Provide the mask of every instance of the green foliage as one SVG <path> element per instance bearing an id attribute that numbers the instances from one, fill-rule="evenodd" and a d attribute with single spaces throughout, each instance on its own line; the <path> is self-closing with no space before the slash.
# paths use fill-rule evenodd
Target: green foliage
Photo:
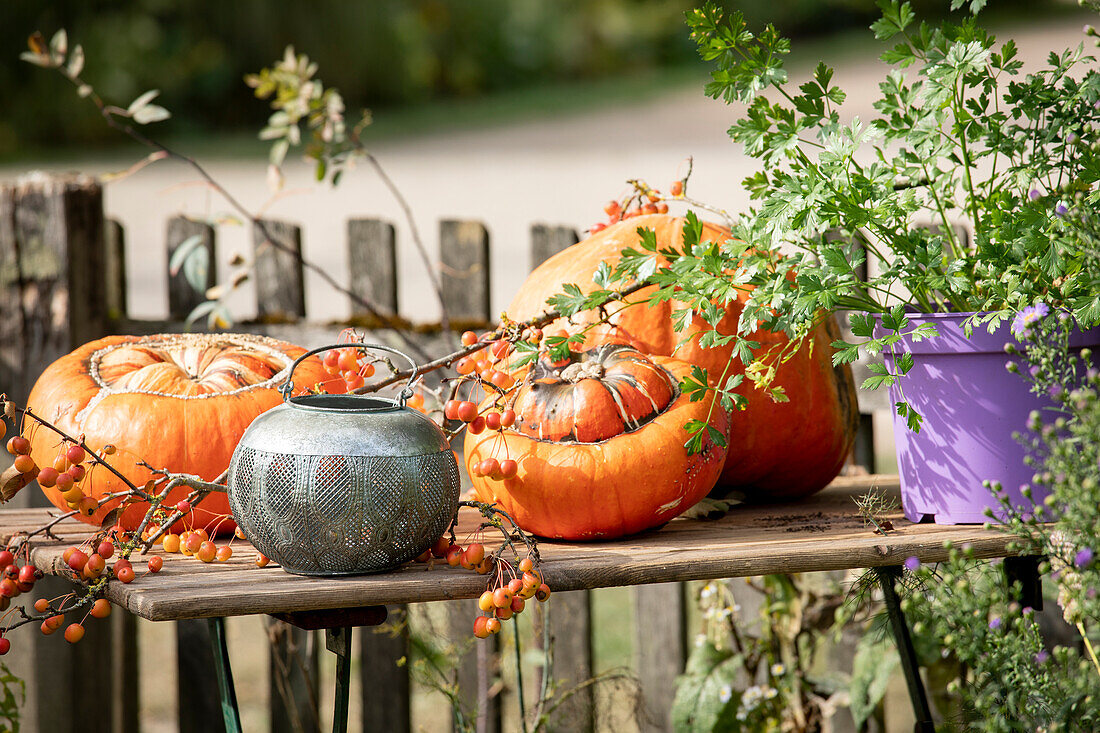
<path id="1" fill-rule="evenodd" d="M 826 717 L 848 697 L 842 681 L 821 679 L 812 674 L 818 655 L 825 647 L 834 622 L 834 613 L 841 603 L 837 587 L 814 588 L 800 576 L 774 575 L 760 578 L 709 582 L 701 588 L 699 599 L 704 626 L 689 657 L 684 674 L 678 678 L 672 713 L 673 729 L 681 733 L 806 730 L 807 722 Z M 744 618 L 731 590 L 733 582 L 744 584 L 747 580 L 763 599 L 756 633 L 750 631 L 752 619 Z"/>
<path id="2" fill-rule="evenodd" d="M 739 327 L 744 339 L 758 322 L 798 339 L 826 311 L 849 310 L 856 342 L 836 342 L 836 363 L 853 361 L 861 352 L 880 359 L 862 386 L 869 389 L 897 385 L 913 362 L 892 349 L 901 338 L 934 338 L 934 330 L 906 332 L 905 308 L 926 312 L 983 312 L 969 321 L 969 328 L 987 322 L 991 328 L 1027 305 L 1039 301 L 1070 308 L 1083 324 L 1100 323 L 1100 271 L 1098 267 L 1100 148 L 1094 137 L 1100 123 L 1100 72 L 1081 48 L 1051 54 L 1046 68 L 1023 76 L 1012 40 L 1000 45 L 970 17 L 936 26 L 918 22 L 909 3 L 883 0 L 881 17 L 871 26 L 876 38 L 893 43 L 881 56 L 892 68 L 880 85 L 874 120 L 842 122 L 838 109 L 846 94 L 833 84 L 833 70 L 822 62 L 808 81 L 794 89 L 783 63 L 791 47 L 772 25 L 753 33 L 739 11 L 727 15 L 712 3 L 687 14 L 701 56 L 715 66 L 707 95 L 746 105 L 728 134 L 764 167 L 744 181 L 756 202 L 735 232 L 754 245 L 721 249 L 719 261 L 702 266 L 672 262 L 666 286 L 685 279 L 698 304 L 723 296 L 731 284 L 720 273 L 737 268 L 736 286 L 753 286 Z M 917 431 L 921 417 L 902 399 L 896 408 Z M 873 254 L 880 267 L 863 282 L 856 271 Z M 967 219 L 975 234 L 972 245 L 958 236 L 954 224 Z M 773 372 L 750 368 L 745 373 L 766 385 Z M 726 281 L 719 287 L 699 276 L 707 271 Z"/>
<path id="3" fill-rule="evenodd" d="M 891 676 L 901 661 L 892 642 L 867 634 L 860 638 L 854 659 L 850 691 L 850 712 L 857 728 L 861 728 L 871 716 L 883 698 Z"/>
<path id="4" fill-rule="evenodd" d="M 0 662 L 0 731 L 7 733 L 19 733 L 20 729 L 21 713 L 21 708 L 25 700 L 25 684 L 23 680 L 12 673 L 6 665 Z"/>

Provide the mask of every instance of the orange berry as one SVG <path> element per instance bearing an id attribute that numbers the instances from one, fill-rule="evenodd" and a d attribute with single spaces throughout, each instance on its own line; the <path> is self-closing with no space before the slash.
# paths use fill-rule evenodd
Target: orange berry
<path id="1" fill-rule="evenodd" d="M 484 617 L 487 618 L 485 625 L 486 631 L 491 635 L 499 633 L 501 626 L 500 619 L 493 617 Z"/>
<path id="2" fill-rule="evenodd" d="M 180 536 L 173 533 L 164 534 L 162 545 L 165 552 L 174 553 L 179 552 L 181 548 Z"/>
<path id="3" fill-rule="evenodd" d="M 656 205 L 652 203 L 647 203 L 649 204 L 644 205 L 641 210 L 643 214 L 648 215 L 657 213 L 657 209 Z"/>
<path id="4" fill-rule="evenodd" d="M 511 618 L 513 614 L 513 611 L 510 604 L 506 607 L 498 608 L 494 612 L 496 617 L 503 620 L 507 620 Z"/>
<path id="5" fill-rule="evenodd" d="M 522 578 L 522 582 L 524 586 L 528 586 L 537 589 L 542 583 L 541 578 L 537 572 L 532 569 L 531 571 L 524 571 Z"/>
<path id="6" fill-rule="evenodd" d="M 507 588 L 500 587 L 493 592 L 493 603 L 496 608 L 503 608 L 510 605 L 512 597 L 512 595 Z"/>
<path id="7" fill-rule="evenodd" d="M 125 584 L 131 583 L 136 578 L 136 574 L 132 567 L 124 567 L 119 570 L 116 565 L 115 572 L 116 578 L 121 582 Z"/>
<path id="8" fill-rule="evenodd" d="M 475 542 L 470 544 L 465 551 L 465 557 L 469 564 L 473 566 L 480 564 L 485 557 L 485 549 L 483 545 Z"/>
<path id="9" fill-rule="evenodd" d="M 70 484 L 70 488 L 62 492 L 62 497 L 69 505 L 77 505 L 73 508 L 79 508 L 79 503 L 84 497 L 82 489 Z M 68 476 L 67 473 L 61 475 Z"/>
<path id="10" fill-rule="evenodd" d="M 456 409 L 456 414 L 458 419 L 464 422 L 469 423 L 475 420 L 478 416 L 477 405 L 471 401 L 461 401 Z"/>
<path id="11" fill-rule="evenodd" d="M 349 391 L 357 389 L 363 386 L 365 382 L 363 377 L 356 373 L 345 373 L 344 379 L 346 388 Z"/>
<path id="12" fill-rule="evenodd" d="M 89 614 L 93 617 L 102 619 L 110 616 L 112 608 L 110 602 L 103 598 L 100 598 L 95 601 L 90 609 Z"/>
<path id="13" fill-rule="evenodd" d="M 521 572 L 526 574 L 532 570 L 534 566 L 533 559 L 530 557 L 526 557 L 518 562 L 518 568 Z"/>
<path id="14" fill-rule="evenodd" d="M 109 541 L 105 540 L 100 542 L 97 548 L 97 553 L 105 559 L 109 559 L 114 553 L 114 545 Z"/>
<path id="15" fill-rule="evenodd" d="M 517 593 L 523 588 L 523 582 L 518 578 L 514 578 L 508 583 L 507 588 L 510 594 L 514 596 Z"/>
<path id="16" fill-rule="evenodd" d="M 490 412 L 485 415 L 486 427 L 490 430 L 499 430 L 501 427 L 501 414 L 498 412 Z"/>
<path id="17" fill-rule="evenodd" d="M 444 558 L 452 545 L 450 540 L 447 536 L 442 536 L 433 543 L 430 549 L 433 556 L 437 558 Z"/>
<path id="18" fill-rule="evenodd" d="M 233 551 L 231 547 L 227 545 L 218 548 L 215 557 L 218 562 L 227 562 L 232 557 Z"/>
<path id="19" fill-rule="evenodd" d="M 594 234 L 598 233 L 606 228 L 607 224 L 603 222 L 597 222 L 589 227 L 589 233 Z"/>
<path id="20" fill-rule="evenodd" d="M 21 473 L 29 473 L 33 471 L 36 466 L 33 460 L 29 455 L 21 454 L 16 457 L 13 463 L 14 468 Z"/>
<path id="21" fill-rule="evenodd" d="M 524 610 L 525 604 L 524 599 L 517 597 L 513 597 L 511 603 L 511 610 L 516 614 L 520 613 Z"/>
<path id="22" fill-rule="evenodd" d="M 5 655 L 10 651 L 10 640 L 5 637 L 0 637 L 0 656 Z M 0 421 L 0 426 L 4 425 Z M 1 433 L 0 437 L 2 437 Z"/>
<path id="23" fill-rule="evenodd" d="M 504 479 L 510 479 L 515 477 L 518 473 L 518 463 L 511 459 L 505 459 L 500 462 L 500 476 Z"/>
<path id="24" fill-rule="evenodd" d="M 83 551 L 75 548 L 70 548 L 69 556 L 66 562 L 71 569 L 78 572 L 82 571 L 89 558 Z"/>
<path id="25" fill-rule="evenodd" d="M 461 375 L 467 375 L 473 373 L 476 368 L 476 361 L 470 357 L 464 357 L 455 362 L 455 370 Z"/>
<path id="26" fill-rule="evenodd" d="M 604 206 L 604 212 L 610 216 L 613 216 L 621 211 L 621 203 L 617 200 L 612 200 Z"/>
<path id="27" fill-rule="evenodd" d="M 495 608 L 493 591 L 486 590 L 479 598 L 478 603 L 479 608 L 481 611 L 488 612 Z"/>
<path id="28" fill-rule="evenodd" d="M 449 566 L 454 567 L 460 565 L 464 549 L 457 545 L 453 545 L 448 551 L 445 558 Z"/>
<path id="29" fill-rule="evenodd" d="M 469 346 L 477 343 L 478 339 L 477 335 L 472 331 L 466 331 L 461 334 L 461 342 L 463 346 Z"/>
<path id="30" fill-rule="evenodd" d="M 66 456 L 70 463 L 74 465 L 82 463 L 86 457 L 86 452 L 82 446 L 73 444 L 66 451 Z"/>
<path id="31" fill-rule="evenodd" d="M 339 368 L 343 371 L 357 371 L 359 367 L 358 360 L 358 355 L 355 349 L 344 349 L 339 355 L 337 360 Z"/>
<path id="32" fill-rule="evenodd" d="M 487 458 L 480 463 L 478 467 L 478 473 L 483 476 L 493 477 L 500 471 L 500 463 L 494 458 Z"/>
<path id="33" fill-rule="evenodd" d="M 79 500 L 78 507 L 78 511 L 85 516 L 91 516 L 98 510 L 98 501 L 90 496 L 86 496 Z"/>
<path id="34" fill-rule="evenodd" d="M 106 444 L 102 447 L 101 452 L 106 455 L 114 455 L 117 449 L 115 445 L 111 444 Z"/>
<path id="35" fill-rule="evenodd" d="M 454 420 L 458 419 L 457 409 L 460 402 L 452 399 L 447 401 L 444 405 L 444 415 L 446 419 Z"/>
<path id="36" fill-rule="evenodd" d="M 48 600 L 44 598 L 41 598 L 35 601 L 34 606 L 36 612 L 40 613 L 44 613 L 48 608 L 49 604 Z"/>
<path id="37" fill-rule="evenodd" d="M 30 443 L 28 439 L 20 435 L 16 435 L 9 439 L 7 443 L 7 451 L 13 455 L 24 455 L 29 453 L 30 449 Z"/>
<path id="38" fill-rule="evenodd" d="M 148 561 L 147 566 L 149 572 L 154 573 L 159 572 L 163 566 L 163 558 L 159 556 L 151 556 Z"/>
<path id="39" fill-rule="evenodd" d="M 509 427 L 515 423 L 516 417 L 516 413 L 510 409 L 506 409 L 501 414 L 501 427 Z"/>
<path id="40" fill-rule="evenodd" d="M 671 196 L 678 197 L 683 195 L 684 190 L 683 181 L 676 181 L 671 184 L 670 189 Z"/>
<path id="41" fill-rule="evenodd" d="M 238 539 L 245 540 L 247 539 L 243 529 L 239 526 L 234 529 L 234 534 Z"/>
<path id="42" fill-rule="evenodd" d="M 68 459 L 62 453 L 54 459 L 53 466 L 59 473 L 67 471 L 70 466 Z"/>
<path id="43" fill-rule="evenodd" d="M 467 425 L 467 430 L 472 434 L 477 435 L 484 431 L 485 425 L 485 417 L 479 416 Z"/>
<path id="44" fill-rule="evenodd" d="M 489 634 L 486 627 L 486 623 L 489 617 L 479 615 L 475 618 L 474 625 L 474 634 L 477 639 L 486 638 Z"/>
<path id="45" fill-rule="evenodd" d="M 203 544 L 202 538 L 197 534 L 192 532 L 181 542 L 181 550 L 184 555 L 191 556 L 195 555 Z"/>
<path id="46" fill-rule="evenodd" d="M 374 375 L 376 370 L 375 366 L 371 363 L 367 363 L 359 369 L 359 375 L 363 377 L 368 378 Z M 421 395 L 421 401 L 424 399 Z"/>
<path id="47" fill-rule="evenodd" d="M 657 213 L 662 214 L 667 214 L 669 210 L 668 203 L 661 203 L 657 204 Z"/>
<path id="48" fill-rule="evenodd" d="M 212 562 L 216 557 L 218 549 L 214 543 L 207 540 L 208 541 L 202 541 L 195 555 L 199 560 L 205 563 Z"/>
<path id="49" fill-rule="evenodd" d="M 84 567 L 84 572 L 86 573 L 90 572 L 97 575 L 105 569 L 106 565 L 105 559 L 97 553 L 93 553 L 87 560 Z"/>
<path id="50" fill-rule="evenodd" d="M 484 575 L 487 574 L 492 570 L 493 564 L 491 558 L 487 557 L 475 566 L 476 573 Z"/>
<path id="51" fill-rule="evenodd" d="M 193 529 L 191 533 L 196 534 L 204 541 L 210 539 L 207 530 L 204 528 L 199 528 L 197 529 Z"/>
<path id="52" fill-rule="evenodd" d="M 551 591 L 549 587 L 546 583 L 542 583 L 538 588 L 535 595 L 538 601 L 544 602 L 551 596 Z"/>
<path id="53" fill-rule="evenodd" d="M 54 633 L 55 629 L 50 626 L 47 621 L 43 621 L 40 627 L 41 633 L 44 635 L 49 635 Z"/>
<path id="54" fill-rule="evenodd" d="M 72 476 L 66 471 L 58 473 L 58 474 L 55 480 L 55 485 L 58 490 L 64 493 L 73 488 L 74 482 Z"/>
<path id="55" fill-rule="evenodd" d="M 64 636 L 65 640 L 71 644 L 77 643 L 83 638 L 85 631 L 83 626 L 78 623 L 73 623 L 65 629 Z"/>
<path id="56" fill-rule="evenodd" d="M 41 469 L 37 477 L 37 480 L 40 486 L 44 488 L 50 488 L 56 485 L 56 483 L 59 473 L 56 469 L 51 466 L 48 466 Z"/>
<path id="57" fill-rule="evenodd" d="M 270 562 L 268 558 L 262 554 L 258 554 L 258 556 L 255 562 L 256 565 L 261 568 L 266 567 Z"/>
<path id="58" fill-rule="evenodd" d="M 74 483 L 80 482 L 86 476 L 86 470 L 83 465 L 74 464 L 66 471 L 73 479 Z"/>

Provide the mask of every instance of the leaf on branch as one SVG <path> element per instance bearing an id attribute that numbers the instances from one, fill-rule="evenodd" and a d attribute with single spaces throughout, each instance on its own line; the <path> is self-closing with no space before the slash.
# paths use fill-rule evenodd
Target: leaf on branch
<path id="1" fill-rule="evenodd" d="M 143 108 L 159 95 L 160 91 L 155 89 L 146 91 L 133 100 L 127 109 L 128 115 L 133 115 Z"/>
<path id="2" fill-rule="evenodd" d="M 144 125 L 165 120 L 171 118 L 171 113 L 166 109 L 157 105 L 146 105 L 141 108 L 132 115 L 132 119 L 138 124 Z"/>
<path id="3" fill-rule="evenodd" d="M 66 72 L 69 76 L 74 78 L 79 76 L 84 67 L 85 61 L 85 55 L 81 45 L 77 44 L 74 48 L 72 53 L 69 58 L 68 64 L 66 68 Z M 81 96 L 87 96 L 86 94 Z"/>
<path id="4" fill-rule="evenodd" d="M 183 262 L 182 270 L 186 281 L 195 292 L 201 293 L 206 290 L 208 278 L 210 262 L 209 250 L 204 247 L 197 247 L 192 252 Z"/>
<path id="5" fill-rule="evenodd" d="M 195 234 L 183 240 L 173 252 L 169 262 L 169 271 L 171 276 L 177 276 L 185 261 L 195 249 L 203 243 L 203 234 Z"/>
<path id="6" fill-rule="evenodd" d="M 22 52 L 19 59 L 43 68 L 50 68 L 54 65 L 48 56 L 46 56 L 32 52 Z"/>
<path id="7" fill-rule="evenodd" d="M 65 29 L 61 27 L 52 37 L 50 43 L 50 52 L 58 64 L 62 63 L 68 52 L 68 44 L 67 33 Z"/>

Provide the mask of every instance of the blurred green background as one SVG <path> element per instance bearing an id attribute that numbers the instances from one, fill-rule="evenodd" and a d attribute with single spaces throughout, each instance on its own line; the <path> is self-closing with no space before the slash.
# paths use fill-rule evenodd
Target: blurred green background
<path id="1" fill-rule="evenodd" d="M 300 3 L 278 3 L 259 0 L 63 0 L 48 2 L 7 0 L 0 15 L 0 92 L 5 110 L 0 115 L 0 160 L 65 150 L 89 150 L 119 142 L 86 100 L 79 100 L 66 80 L 16 60 L 30 32 L 40 30 L 48 37 L 62 26 L 69 31 L 70 44 L 82 43 L 88 56 L 85 78 L 107 99 L 124 105 L 146 89 L 162 89 L 161 103 L 175 113 L 169 135 L 183 138 L 258 129 L 268 111 L 242 83 L 242 76 L 272 63 L 289 43 L 320 63 L 322 81 L 343 91 L 350 110 L 368 106 L 375 112 L 609 78 L 645 77 L 657 70 L 700 68 L 682 16 L 693 0 L 333 0 Z M 755 28 L 772 21 L 788 36 L 820 35 L 866 25 L 877 16 L 873 0 L 742 0 L 725 4 L 742 10 Z M 916 3 L 924 14 L 947 10 L 947 0 L 921 0 Z M 999 0 L 998 9 L 1025 7 L 1020 1 Z M 1027 4 L 1030 13 L 1058 3 Z"/>

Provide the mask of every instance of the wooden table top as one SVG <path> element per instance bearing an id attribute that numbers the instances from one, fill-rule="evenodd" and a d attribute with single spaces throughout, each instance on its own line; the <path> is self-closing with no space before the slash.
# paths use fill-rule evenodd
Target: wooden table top
<path id="1" fill-rule="evenodd" d="M 883 475 L 838 479 L 821 493 L 797 503 L 781 505 L 737 506 L 719 520 L 677 519 L 658 529 L 616 541 L 585 543 L 540 541 L 544 578 L 554 591 L 760 575 L 898 565 L 912 555 L 927 563 L 946 560 L 945 541 L 970 544 L 978 558 L 1006 557 L 1011 535 L 977 525 L 912 524 L 899 513 L 889 516 L 895 528 L 884 536 L 864 526 L 852 500 L 874 486 L 898 496 L 898 477 Z M 226 563 L 205 564 L 179 554 L 164 554 L 164 569 L 156 575 L 142 574 L 129 586 L 111 580 L 106 598 L 140 616 L 155 621 L 191 618 L 289 612 L 472 598 L 485 591 L 486 578 L 464 569 L 412 563 L 394 572 L 358 577 L 316 578 L 291 575 L 274 564 L 262 569 L 255 566 L 256 552 L 246 541 L 234 540 L 234 556 Z M 68 519 L 54 528 L 61 541 L 35 540 L 31 559 L 45 571 L 63 576 L 69 572 L 60 559 L 64 548 L 89 536 L 89 526 Z M 47 509 L 0 510 L 0 538 L 43 525 L 49 519 Z M 457 534 L 460 540 L 480 523 L 479 514 L 463 508 Z"/>

